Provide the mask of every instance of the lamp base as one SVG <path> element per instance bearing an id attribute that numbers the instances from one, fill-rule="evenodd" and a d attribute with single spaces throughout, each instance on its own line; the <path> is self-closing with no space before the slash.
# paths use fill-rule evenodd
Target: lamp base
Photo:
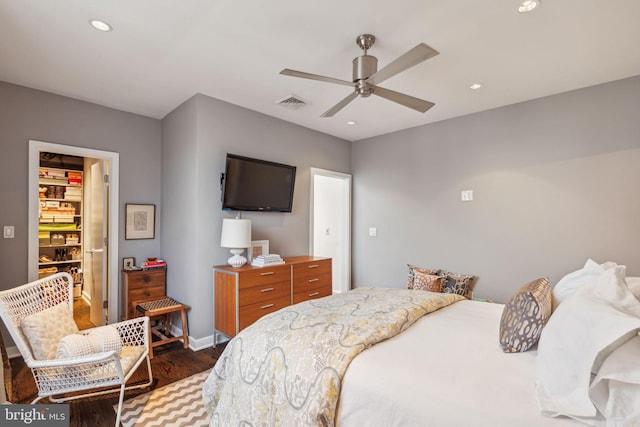
<path id="1" fill-rule="evenodd" d="M 231 253 L 234 254 L 233 256 L 228 259 L 228 264 L 234 267 L 240 267 L 245 264 L 247 263 L 247 258 L 241 255 L 244 251 L 244 249 L 231 249 Z"/>

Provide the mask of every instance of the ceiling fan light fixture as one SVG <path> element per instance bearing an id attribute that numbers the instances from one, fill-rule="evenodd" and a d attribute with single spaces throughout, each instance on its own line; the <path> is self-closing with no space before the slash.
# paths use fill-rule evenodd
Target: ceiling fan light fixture
<path id="1" fill-rule="evenodd" d="M 518 12 L 521 13 L 527 13 L 532 11 L 537 8 L 541 5 L 541 0 L 525 0 L 520 3 L 520 4 L 518 8 Z"/>
<path id="2" fill-rule="evenodd" d="M 346 122 L 347 125 L 352 126 L 356 125 L 357 123 L 357 121 L 351 120 L 350 120 Z"/>
<path id="3" fill-rule="evenodd" d="M 94 19 L 89 20 L 89 22 L 92 27 L 98 31 L 107 32 L 111 31 L 112 29 L 111 25 L 106 22 L 102 20 Z"/>

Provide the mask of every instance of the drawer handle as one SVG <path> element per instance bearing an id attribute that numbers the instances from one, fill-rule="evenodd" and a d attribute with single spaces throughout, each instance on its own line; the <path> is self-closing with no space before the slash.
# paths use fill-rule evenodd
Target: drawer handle
<path id="1" fill-rule="evenodd" d="M 260 309 L 266 309 L 274 306 L 274 304 L 268 304 L 260 307 L 262 308 Z"/>
<path id="2" fill-rule="evenodd" d="M 310 294 L 309 293 L 309 297 L 311 297 L 316 296 L 320 294 L 319 292 L 315 292 Z"/>
<path id="3" fill-rule="evenodd" d="M 264 276 L 273 275 L 274 273 L 275 272 L 272 271 L 268 272 L 260 273 L 261 276 Z"/>
<path id="4" fill-rule="evenodd" d="M 320 280 L 319 278 L 312 278 L 314 279 L 309 279 L 308 282 L 311 283 L 316 282 Z"/>
<path id="5" fill-rule="evenodd" d="M 318 264 L 314 265 L 309 265 L 308 267 L 309 269 L 316 268 L 320 267 L 320 265 L 316 265 Z"/>
<path id="6" fill-rule="evenodd" d="M 151 281 L 151 277 L 147 275 L 144 275 L 143 278 L 144 281 L 148 283 L 149 282 Z"/>
<path id="7" fill-rule="evenodd" d="M 274 290 L 274 288 L 265 288 L 267 289 L 263 289 L 259 292 L 269 292 Z"/>
<path id="8" fill-rule="evenodd" d="M 150 292 L 148 290 L 144 290 L 143 292 L 145 296 L 148 296 L 146 297 L 150 296 Z"/>

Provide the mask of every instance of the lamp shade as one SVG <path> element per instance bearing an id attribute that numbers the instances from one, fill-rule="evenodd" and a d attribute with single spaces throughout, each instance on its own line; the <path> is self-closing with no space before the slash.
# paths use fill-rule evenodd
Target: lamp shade
<path id="1" fill-rule="evenodd" d="M 247 248 L 251 246 L 251 220 L 247 219 L 228 219 L 223 219 L 221 241 L 221 247 L 230 248 Z"/>

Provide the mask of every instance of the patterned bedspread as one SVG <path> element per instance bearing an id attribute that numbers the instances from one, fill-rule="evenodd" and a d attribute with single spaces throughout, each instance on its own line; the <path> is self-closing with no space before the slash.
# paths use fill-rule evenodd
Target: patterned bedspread
<path id="1" fill-rule="evenodd" d="M 211 417 L 211 426 L 333 426 L 336 408 L 343 376 L 351 360 L 366 348 L 402 332 L 422 316 L 465 298 L 458 295 L 399 289 L 360 289 L 287 307 L 264 317 L 243 331 L 230 341 L 203 386 L 204 404 Z"/>

